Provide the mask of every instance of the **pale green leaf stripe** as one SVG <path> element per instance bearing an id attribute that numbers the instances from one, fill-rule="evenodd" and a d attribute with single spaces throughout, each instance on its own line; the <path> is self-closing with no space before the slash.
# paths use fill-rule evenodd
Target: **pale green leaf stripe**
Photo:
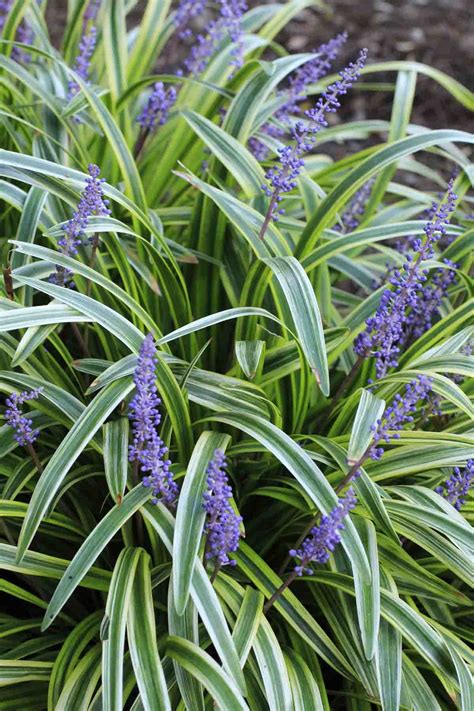
<path id="1" fill-rule="evenodd" d="M 70 561 L 39 553 L 27 551 L 21 561 L 17 563 L 17 548 L 8 544 L 0 543 L 0 569 L 14 572 L 21 575 L 58 579 L 62 577 Z M 107 591 L 109 587 L 111 577 L 109 572 L 98 568 L 92 567 L 81 581 L 80 586 L 101 591 Z"/>
<path id="2" fill-rule="evenodd" d="M 292 649 L 288 649 L 285 654 L 285 658 L 292 692 L 294 711 L 324 711 L 324 708 L 319 688 L 311 671 L 303 658 Z"/>
<path id="3" fill-rule="evenodd" d="M 104 470 L 108 486 L 112 499 L 116 503 L 120 503 L 126 488 L 128 468 L 128 451 L 129 429 L 129 420 L 125 416 L 119 419 L 106 423 L 103 428 L 104 442 L 103 448 L 104 458 Z"/>
<path id="4" fill-rule="evenodd" d="M 192 600 L 188 602 L 184 615 L 178 616 L 176 612 L 173 596 L 173 584 L 171 580 L 168 586 L 168 634 L 185 639 L 199 645 L 199 620 L 197 610 Z M 203 688 L 199 682 L 176 662 L 172 661 L 177 683 L 185 706 L 190 711 L 205 711 Z"/>
<path id="5" fill-rule="evenodd" d="M 289 589 L 274 604 L 275 608 L 302 639 L 307 644 L 331 666 L 346 678 L 352 678 L 353 674 L 350 664 L 316 621 L 307 611 L 296 596 Z M 239 567 L 249 578 L 252 583 L 268 597 L 279 587 L 282 581 L 269 567 L 248 545 L 241 541 L 239 549 L 236 555 Z M 350 589 L 353 593 L 353 585 Z"/>
<path id="6" fill-rule="evenodd" d="M 244 694 L 245 692 L 245 681 L 242 672 L 237 652 L 215 591 L 201 562 L 196 559 L 191 589 L 192 597 L 202 621 L 213 644 L 222 661 L 224 667 Z M 174 528 L 174 519 L 170 512 L 161 505 L 156 506 L 146 505 L 141 512 L 157 532 L 167 549 L 171 554 Z"/>
<path id="7" fill-rule="evenodd" d="M 50 304 L 46 306 L 38 306 L 26 307 L 12 310 L 8 313 L 2 312 L 0 320 L 0 332 L 6 332 L 23 328 L 28 328 L 52 324 L 80 322 L 91 322 L 95 319 L 86 316 L 69 306 L 58 304 Z"/>
<path id="8" fill-rule="evenodd" d="M 297 245 L 295 252 L 295 257 L 304 257 L 310 252 L 319 236 L 326 227 L 334 223 L 337 213 L 350 197 L 354 193 L 373 175 L 380 170 L 403 157 L 432 146 L 448 142 L 474 143 L 474 135 L 463 131 L 444 129 L 440 129 L 402 139 L 382 148 L 374 153 L 355 168 L 344 179 L 339 182 L 327 197 L 322 201 L 309 221 Z"/>
<path id="9" fill-rule="evenodd" d="M 280 320 L 268 311 L 262 308 L 256 307 L 235 307 L 200 318 L 167 334 L 158 340 L 158 345 L 162 345 L 192 333 L 215 325 L 230 320 L 247 316 L 260 316 L 269 319 L 282 325 Z"/>
<path id="10" fill-rule="evenodd" d="M 455 666 L 460 685 L 461 698 L 461 702 L 459 706 L 460 711 L 471 711 L 474 707 L 474 680 L 470 671 L 467 665 L 464 661 L 461 656 L 450 641 L 447 638 L 445 641 Z"/>
<path id="11" fill-rule="evenodd" d="M 123 548 L 116 562 L 108 594 L 105 612 L 106 632 L 103 642 L 102 659 L 102 695 L 103 711 L 113 711 L 123 708 L 123 671 L 126 624 L 129 606 L 135 574 L 142 549 L 134 548 Z"/>
<path id="12" fill-rule="evenodd" d="M 221 128 L 206 118 L 192 111 L 183 111 L 182 114 L 187 122 L 211 150 L 237 181 L 248 199 L 261 194 L 262 186 L 264 182 L 264 172 L 255 157 L 238 141 Z"/>
<path id="13" fill-rule="evenodd" d="M 277 257 L 263 260 L 272 270 L 278 280 L 287 301 L 298 337 L 304 354 L 324 395 L 329 396 L 330 390 L 329 373 L 322 321 L 317 300 L 311 283 L 300 263 L 292 257 Z"/>
<path id="14" fill-rule="evenodd" d="M 35 486 L 30 502 L 27 515 L 22 527 L 18 543 L 18 560 L 22 558 L 30 544 L 55 495 L 68 472 L 80 454 L 91 440 L 107 418 L 133 388 L 133 384 L 117 381 L 100 393 L 82 413 L 54 453 Z"/>
<path id="15" fill-rule="evenodd" d="M 143 334 L 130 322 L 113 309 L 85 295 L 60 286 L 35 279 L 17 276 L 17 280 L 34 288 L 38 291 L 45 293 L 87 316 L 104 327 L 136 353 L 139 349 L 143 340 Z"/>
<path id="16" fill-rule="evenodd" d="M 48 682 L 53 664 L 52 662 L 0 659 L 0 686 L 35 681 Z"/>
<path id="17" fill-rule="evenodd" d="M 124 0 L 105 0 L 103 16 L 104 20 L 103 25 L 103 45 L 105 57 L 105 63 L 108 79 L 108 83 L 114 103 L 123 92 L 126 86 L 127 70 L 127 38 L 126 17 Z"/>
<path id="18" fill-rule="evenodd" d="M 131 312 L 135 314 L 147 328 L 158 336 L 160 336 L 161 332 L 157 324 L 145 310 L 123 289 L 112 281 L 93 269 L 70 257 L 65 256 L 58 252 L 35 244 L 23 244 L 11 239 L 10 243 L 16 247 L 14 254 L 19 253 L 29 255 L 72 270 L 74 274 L 78 274 L 88 280 L 101 286 L 129 308 Z M 13 279 L 17 279 L 17 275 L 13 271 Z M 19 273 L 18 277 L 22 277 Z"/>
<path id="19" fill-rule="evenodd" d="M 402 677 L 402 636 L 400 631 L 383 619 L 381 620 L 375 659 L 379 692 L 383 711 L 399 711 Z M 398 592 L 395 583 L 383 567 L 380 572 L 382 587 L 389 589 L 394 596 L 398 597 Z"/>
<path id="20" fill-rule="evenodd" d="M 385 401 L 376 397 L 368 390 L 364 389 L 362 392 L 351 433 L 347 456 L 348 465 L 352 465 L 360 461 L 367 450 L 373 438 L 373 428 L 381 417 L 385 408 Z"/>
<path id="21" fill-rule="evenodd" d="M 203 505 L 207 481 L 207 468 L 217 449 L 225 451 L 230 441 L 230 436 L 212 432 L 203 432 L 195 446 L 191 457 L 178 501 L 173 542 L 173 587 L 175 608 L 178 615 L 183 615 L 189 598 L 194 566 L 201 542 L 205 519 L 205 513 Z"/>
<path id="22" fill-rule="evenodd" d="M 359 529 L 368 554 L 372 577 L 370 584 L 366 583 L 359 574 L 357 569 L 353 569 L 357 613 L 365 656 L 368 661 L 372 660 L 376 651 L 380 620 L 380 595 L 379 564 L 376 531 L 375 527 L 370 520 L 364 520 Z"/>
<path id="23" fill-rule="evenodd" d="M 150 556 L 142 549 L 135 577 L 130 603 L 127 624 L 127 633 L 132 663 L 140 694 L 141 701 L 145 711 L 171 711 L 171 705 L 167 690 L 167 685 L 159 655 L 156 634 L 156 628 L 150 570 Z"/>
<path id="24" fill-rule="evenodd" d="M 29 243 L 34 242 L 36 231 L 42 219 L 42 215 L 47 196 L 47 192 L 40 188 L 33 186 L 28 192 L 23 207 L 16 235 L 16 238 L 19 243 Z M 11 266 L 13 270 L 21 266 L 26 263 L 24 256 L 18 253 L 14 253 L 11 258 Z"/>
<path id="25" fill-rule="evenodd" d="M 86 616 L 78 623 L 67 636 L 56 657 L 50 679 L 48 690 L 48 711 L 55 711 L 57 702 L 65 685 L 67 679 L 71 672 L 71 668 L 80 657 L 83 652 L 96 637 L 99 631 L 100 621 L 103 614 L 103 609 L 94 612 Z"/>
<path id="26" fill-rule="evenodd" d="M 386 501 L 386 507 L 388 512 L 408 520 L 411 524 L 419 522 L 435 529 L 448 536 L 451 541 L 465 546 L 474 553 L 474 540 L 471 527 L 466 523 L 461 523 L 447 516 L 446 513 L 427 509 L 426 507 L 405 502 L 395 501 Z"/>
<path id="27" fill-rule="evenodd" d="M 136 77 L 148 72 L 154 65 L 156 58 L 157 49 L 166 17 L 171 4 L 170 0 L 148 0 L 146 7 L 145 13 L 139 27 L 139 31 L 130 54 L 128 66 L 128 83 L 131 83 Z"/>
<path id="28" fill-rule="evenodd" d="M 241 666 L 244 667 L 248 656 L 253 645 L 263 613 L 263 607 L 264 597 L 262 593 L 249 586 L 245 590 L 245 592 L 239 610 L 234 628 L 232 634 L 237 651 L 239 655 Z"/>
<path id="29" fill-rule="evenodd" d="M 265 690 L 265 695 L 271 710 L 278 711 L 292 711 L 292 699 L 290 682 L 283 654 L 279 642 L 268 621 L 263 617 L 257 632 L 254 651 L 262 678 Z"/>
<path id="30" fill-rule="evenodd" d="M 245 432 L 254 438 L 264 446 L 289 470 L 319 508 L 326 514 L 330 512 L 337 503 L 338 498 L 320 470 L 305 451 L 284 432 L 271 423 L 251 414 L 218 413 L 210 418 L 227 424 Z M 354 568 L 357 567 L 362 577 L 366 582 L 370 582 L 371 578 L 370 566 L 363 545 L 349 517 L 345 528 L 341 533 L 342 544 Z"/>
<path id="31" fill-rule="evenodd" d="M 236 341 L 235 346 L 235 352 L 237 360 L 247 378 L 252 379 L 256 376 L 260 364 L 264 365 L 262 361 L 265 351 L 265 341 L 256 340 L 254 341 Z"/>
<path id="32" fill-rule="evenodd" d="M 55 330 L 57 324 L 35 327 L 29 327 L 21 339 L 15 352 L 15 354 L 11 362 L 11 367 L 14 368 L 29 358 L 29 357 Z"/>
<path id="33" fill-rule="evenodd" d="M 332 231 L 323 233 L 325 241 L 304 258 L 301 263 L 306 272 L 310 272 L 315 268 L 335 256 L 354 248 L 398 237 L 407 237 L 411 235 L 422 235 L 426 222 L 411 220 L 413 221 L 400 222 L 359 229 L 342 236 Z M 457 235 L 462 234 L 462 230 L 455 225 L 447 225 L 448 234 Z"/>
<path id="34" fill-rule="evenodd" d="M 166 650 L 169 657 L 177 661 L 180 665 L 201 682 L 215 700 L 220 708 L 229 711 L 250 711 L 238 688 L 213 659 L 196 645 L 188 641 L 175 637 L 168 637 Z"/>
<path id="35" fill-rule="evenodd" d="M 56 588 L 46 611 L 42 627 L 43 631 L 48 628 L 93 564 L 116 533 L 124 524 L 150 498 L 150 490 L 141 484 L 139 484 L 125 496 L 120 506 L 114 506 L 101 520 L 81 546 L 72 560 Z"/>
<path id="36" fill-rule="evenodd" d="M 100 643 L 91 648 L 79 661 L 67 679 L 55 707 L 55 711 L 69 711 L 69 709 L 88 708 L 101 673 L 100 661 L 101 647 Z"/>

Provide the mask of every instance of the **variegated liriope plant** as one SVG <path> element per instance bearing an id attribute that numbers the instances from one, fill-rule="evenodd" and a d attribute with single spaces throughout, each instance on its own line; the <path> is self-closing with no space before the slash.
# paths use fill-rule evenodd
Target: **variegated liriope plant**
<path id="1" fill-rule="evenodd" d="M 291 55 L 277 42 L 280 30 L 300 12 L 321 12 L 321 3 L 304 0 L 257 5 L 225 0 L 215 2 L 147 0 L 141 22 L 134 19 L 137 2 L 69 0 L 61 50 L 51 44 L 43 2 L 13 0 L 0 2 L 0 173 L 2 283 L 0 305 L 0 499 L 0 711 L 211 709 L 271 711 L 350 709 L 474 709 L 470 620 L 472 579 L 473 375 L 473 281 L 470 273 L 474 231 L 472 134 L 461 130 L 431 130 L 410 121 L 420 78 L 440 84 L 447 102 L 473 109 L 474 94 L 445 74 L 417 62 L 373 62 L 363 48 L 343 70 L 338 56 L 347 36 L 322 37 L 313 52 Z M 361 101 L 368 90 L 388 92 L 392 110 L 384 120 L 333 121 L 332 115 L 357 90 Z M 330 157 L 335 141 L 341 160 Z"/>

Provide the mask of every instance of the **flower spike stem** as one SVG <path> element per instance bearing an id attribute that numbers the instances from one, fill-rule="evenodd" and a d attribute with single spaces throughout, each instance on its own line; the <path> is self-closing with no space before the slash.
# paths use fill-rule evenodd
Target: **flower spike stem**
<path id="1" fill-rule="evenodd" d="M 26 448 L 39 474 L 42 474 L 43 471 L 43 467 L 34 447 L 33 444 L 29 443 L 26 444 Z"/>
<path id="2" fill-rule="evenodd" d="M 282 595 L 285 591 L 298 576 L 298 573 L 294 570 L 282 584 L 273 594 L 265 604 L 263 608 L 263 613 L 267 614 L 270 609 L 273 605 Z"/>

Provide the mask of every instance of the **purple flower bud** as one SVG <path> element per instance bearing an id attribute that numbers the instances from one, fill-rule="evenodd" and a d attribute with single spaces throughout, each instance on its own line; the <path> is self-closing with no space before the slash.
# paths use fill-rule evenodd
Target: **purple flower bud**
<path id="1" fill-rule="evenodd" d="M 333 510 L 327 515 L 323 515 L 319 524 L 311 529 L 310 533 L 298 550 L 293 549 L 288 552 L 290 556 L 299 560 L 299 564 L 295 566 L 295 570 L 299 577 L 305 574 L 311 575 L 314 571 L 308 566 L 312 562 L 322 564 L 326 563 L 329 559 L 330 554 L 341 540 L 339 531 L 344 529 L 344 525 L 343 520 L 355 506 L 357 502 L 353 489 L 349 489 L 345 498 L 341 498 Z"/>
<path id="2" fill-rule="evenodd" d="M 335 231 L 345 234 L 356 229 L 358 226 L 360 221 L 360 217 L 364 214 L 367 203 L 371 195 L 375 178 L 372 178 L 365 183 L 355 194 L 350 204 L 347 209 L 343 214 L 341 218 L 341 224 L 334 227 Z"/>
<path id="3" fill-rule="evenodd" d="M 174 506 L 178 493 L 178 488 L 172 477 L 172 473 L 170 469 L 171 463 L 167 458 L 168 450 L 163 441 L 159 436 L 157 429 L 161 421 L 159 407 L 161 401 L 157 393 L 155 382 L 156 350 L 153 335 L 149 333 L 145 338 L 141 347 L 134 375 L 134 381 L 136 388 L 136 393 L 129 405 L 129 417 L 132 421 L 133 441 L 129 448 L 129 461 L 137 463 L 140 470 L 143 474 L 143 485 L 151 488 L 153 494 L 152 503 L 162 502 L 168 506 Z"/>
<path id="4" fill-rule="evenodd" d="M 33 420 L 23 414 L 21 407 L 25 402 L 38 398 L 44 388 L 38 388 L 30 391 L 26 391 L 19 393 L 14 391 L 6 400 L 7 408 L 5 412 L 5 418 L 7 422 L 15 431 L 15 438 L 18 443 L 23 446 L 34 443 L 40 431 L 32 429 Z"/>
<path id="5" fill-rule="evenodd" d="M 235 561 L 229 558 L 229 553 L 235 552 L 239 547 L 241 517 L 236 514 L 230 503 L 232 492 L 226 471 L 227 462 L 224 453 L 220 450 L 216 450 L 207 470 L 208 477 L 203 506 L 207 514 L 207 518 L 204 529 L 207 534 L 206 559 L 215 559 L 218 566 L 229 565 L 235 565 Z"/>
<path id="6" fill-rule="evenodd" d="M 474 459 L 468 459 L 465 468 L 462 472 L 459 467 L 455 467 L 451 476 L 440 486 L 434 490 L 442 496 L 458 510 L 465 504 L 466 499 L 474 478 Z"/>

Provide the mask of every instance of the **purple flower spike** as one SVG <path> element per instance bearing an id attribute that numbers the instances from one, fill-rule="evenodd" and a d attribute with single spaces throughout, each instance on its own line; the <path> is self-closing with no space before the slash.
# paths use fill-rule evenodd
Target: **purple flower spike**
<path id="1" fill-rule="evenodd" d="M 364 214 L 367 203 L 371 195 L 375 178 L 373 178 L 368 181 L 357 191 L 348 208 L 343 214 L 341 220 L 341 224 L 336 225 L 334 230 L 345 234 L 356 229 L 360 222 L 360 217 Z"/>
<path id="2" fill-rule="evenodd" d="M 163 82 L 158 82 L 154 84 L 153 91 L 137 120 L 143 128 L 148 131 L 152 130 L 157 125 L 162 125 L 166 123 L 170 110 L 173 106 L 177 97 L 177 92 L 175 87 L 171 86 L 165 89 Z"/>
<path id="3" fill-rule="evenodd" d="M 18 443 L 23 446 L 30 445 L 37 439 L 40 430 L 32 430 L 33 421 L 23 414 L 21 407 L 25 402 L 38 398 L 44 388 L 38 388 L 30 391 L 26 391 L 19 393 L 14 391 L 6 400 L 7 408 L 5 412 L 5 418 L 7 422 L 15 431 L 15 438 Z"/>
<path id="4" fill-rule="evenodd" d="M 207 534 L 206 559 L 215 559 L 218 566 L 235 565 L 235 561 L 229 557 L 229 553 L 235 552 L 239 547 L 241 517 L 236 515 L 230 503 L 232 492 L 226 471 L 227 462 L 224 453 L 220 450 L 216 450 L 207 470 L 208 477 L 207 484 L 207 490 L 204 496 L 204 508 L 207 514 L 207 519 L 204 530 Z"/>
<path id="5" fill-rule="evenodd" d="M 94 22 L 97 18 L 100 8 L 101 4 L 101 0 L 90 0 L 87 6 L 83 16 L 83 25 L 85 29 L 87 23 L 91 21 Z"/>
<path id="6" fill-rule="evenodd" d="M 242 66 L 242 36 L 241 19 L 243 14 L 247 9 L 247 3 L 240 0 L 219 0 L 220 13 L 218 18 L 209 22 L 203 33 L 197 35 L 188 57 L 184 63 L 189 74 L 196 75 L 203 72 L 220 42 L 227 36 L 236 44 L 233 53 L 234 58 L 231 63 L 236 66 Z"/>
<path id="7" fill-rule="evenodd" d="M 345 528 L 343 521 L 348 514 L 355 506 L 357 502 L 353 489 L 349 489 L 345 498 L 339 499 L 339 502 L 333 510 L 327 515 L 322 515 L 320 524 L 312 528 L 310 533 L 303 542 L 300 549 L 293 549 L 288 552 L 290 556 L 300 561 L 295 567 L 295 571 L 299 577 L 305 574 L 312 575 L 314 571 L 308 566 L 312 562 L 322 564 L 326 563 L 329 559 L 330 554 L 341 540 L 339 531 Z"/>
<path id="8" fill-rule="evenodd" d="M 180 0 L 173 19 L 174 24 L 179 31 L 180 38 L 184 39 L 192 36 L 192 32 L 188 25 L 193 19 L 201 15 L 204 11 L 207 4 L 207 0 Z"/>
<path id="9" fill-rule="evenodd" d="M 433 205 L 431 218 L 424 229 L 426 240 L 416 239 L 413 244 L 417 257 L 407 255 L 402 270 L 396 269 L 390 279 L 390 286 L 384 290 L 379 306 L 374 316 L 366 320 L 366 329 L 356 339 L 354 349 L 356 354 L 364 358 L 374 355 L 376 359 L 376 373 L 379 378 L 384 376 L 389 368 L 397 366 L 401 346 L 410 330 L 410 314 L 415 313 L 427 276 L 428 271 L 422 267 L 422 262 L 434 256 L 433 245 L 446 234 L 446 228 L 450 215 L 454 211 L 457 197 L 453 190 L 453 180 L 448 183 L 447 199 L 438 205 Z"/>
<path id="10" fill-rule="evenodd" d="M 474 478 L 474 459 L 468 459 L 465 468 L 462 472 L 459 467 L 455 467 L 452 474 L 445 483 L 434 490 L 441 495 L 459 511 L 465 503 L 466 499 Z"/>
<path id="11" fill-rule="evenodd" d="M 285 146 L 279 150 L 279 166 L 269 169 L 265 176 L 269 184 L 262 187 L 267 196 L 271 198 L 268 212 L 274 220 L 278 222 L 279 216 L 285 212 L 278 207 L 282 199 L 282 194 L 289 192 L 297 185 L 296 180 L 304 165 L 303 155 L 311 150 L 315 141 L 316 134 L 328 125 L 326 114 L 335 112 L 340 106 L 339 97 L 345 94 L 358 78 L 367 58 L 367 50 L 363 49 L 356 63 L 349 64 L 340 74 L 340 80 L 330 85 L 317 101 L 315 107 L 305 112 L 308 122 L 298 121 L 292 131 L 292 137 L 295 142 L 293 146 Z M 267 225 L 267 218 L 262 229 L 262 237 Z"/>
<path id="12" fill-rule="evenodd" d="M 74 70 L 85 82 L 88 82 L 90 69 L 91 59 L 94 52 L 97 39 L 97 28 L 92 24 L 84 33 L 79 44 L 79 51 L 75 61 Z M 78 83 L 73 80 L 69 82 L 68 100 L 70 100 L 80 91 L 80 87 Z"/>
<path id="13" fill-rule="evenodd" d="M 68 221 L 64 229 L 64 236 L 58 242 L 59 251 L 66 256 L 73 256 L 78 253 L 78 248 L 83 242 L 84 231 L 88 224 L 90 217 L 94 215 L 101 216 L 109 215 L 111 211 L 108 207 L 109 202 L 103 195 L 102 184 L 106 180 L 100 177 L 100 168 L 91 163 L 88 167 L 89 176 L 86 180 L 86 185 L 73 217 Z M 64 284 L 70 281 L 72 273 L 62 267 L 57 267 L 57 271 L 50 279 L 53 283 Z"/>
<path id="14" fill-rule="evenodd" d="M 151 502 L 155 504 L 161 502 L 170 507 L 174 505 L 178 494 L 178 488 L 172 477 L 172 473 L 170 469 L 171 461 L 167 458 L 168 450 L 163 441 L 158 434 L 157 429 L 161 421 L 161 416 L 158 408 L 161 403 L 155 384 L 155 368 L 157 359 L 155 342 L 152 334 L 148 334 L 145 338 L 141 347 L 134 375 L 134 381 L 136 388 L 136 393 L 129 405 L 129 417 L 132 421 L 133 441 L 129 448 L 129 461 L 137 463 L 141 472 L 146 474 L 143 477 L 143 485 L 152 489 L 153 496 Z"/>

